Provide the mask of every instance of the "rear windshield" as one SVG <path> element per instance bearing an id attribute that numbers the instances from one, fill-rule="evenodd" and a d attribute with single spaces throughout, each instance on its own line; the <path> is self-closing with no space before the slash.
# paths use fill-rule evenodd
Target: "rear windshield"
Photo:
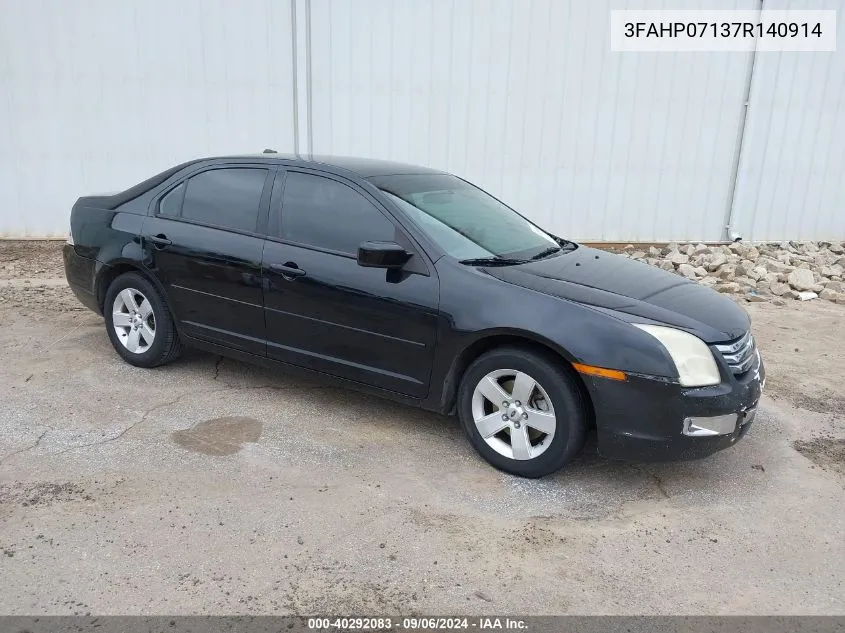
<path id="1" fill-rule="evenodd" d="M 190 165 L 200 160 L 192 160 L 173 167 L 150 178 L 128 189 L 113 195 L 108 198 L 108 208 L 114 209 L 142 195 L 151 189 L 157 186 L 181 170 Z"/>

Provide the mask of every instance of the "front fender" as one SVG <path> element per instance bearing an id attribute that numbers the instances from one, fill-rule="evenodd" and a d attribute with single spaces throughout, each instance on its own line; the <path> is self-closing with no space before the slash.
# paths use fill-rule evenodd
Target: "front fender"
<path id="1" fill-rule="evenodd" d="M 677 374 L 673 361 L 664 348 L 652 337 L 622 318 L 586 305 L 501 281 L 478 269 L 442 259 L 436 264 L 441 278 L 441 329 L 438 333 L 438 350 L 432 377 L 434 383 L 447 385 L 455 361 L 480 340 L 495 336 L 510 336 L 538 343 L 556 352 L 566 361 L 676 380 Z"/>

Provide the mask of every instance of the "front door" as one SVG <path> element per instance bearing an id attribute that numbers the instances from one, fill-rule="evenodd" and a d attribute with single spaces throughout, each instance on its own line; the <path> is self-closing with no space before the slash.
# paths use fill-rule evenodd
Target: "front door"
<path id="1" fill-rule="evenodd" d="M 266 169 L 239 166 L 228 168 L 213 168 L 193 175 L 164 194 L 157 205 L 155 214 L 145 221 L 142 232 L 148 267 L 164 286 L 170 306 L 181 329 L 188 336 L 262 356 L 266 354 L 265 333 L 260 266 L 264 240 L 258 233 L 259 210 L 268 204 L 273 172 Z"/>
<path id="2" fill-rule="evenodd" d="M 274 199 L 262 263 L 265 292 L 265 309 L 269 357 L 391 391 L 419 398 L 427 396 L 435 341 L 439 286 L 435 271 L 420 261 L 402 271 L 360 267 L 357 263 L 357 248 L 362 241 L 404 241 L 411 247 L 401 228 L 380 209 L 376 201 L 349 181 L 302 171 L 287 171 L 280 214 Z"/>

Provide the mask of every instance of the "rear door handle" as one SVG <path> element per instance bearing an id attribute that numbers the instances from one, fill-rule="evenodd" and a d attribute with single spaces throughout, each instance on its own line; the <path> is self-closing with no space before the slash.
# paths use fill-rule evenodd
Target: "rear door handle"
<path id="1" fill-rule="evenodd" d="M 295 278 L 306 276 L 306 272 L 291 262 L 284 264 L 270 264 L 270 269 L 281 274 L 285 279 L 292 280 Z"/>
<path id="2" fill-rule="evenodd" d="M 164 234 L 158 234 L 153 236 L 147 236 L 146 239 L 157 247 L 162 248 L 172 244 L 172 241 L 168 239 Z"/>

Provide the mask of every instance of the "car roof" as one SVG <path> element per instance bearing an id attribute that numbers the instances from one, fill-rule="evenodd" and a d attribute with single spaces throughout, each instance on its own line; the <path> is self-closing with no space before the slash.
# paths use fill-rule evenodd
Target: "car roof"
<path id="1" fill-rule="evenodd" d="M 353 174 L 365 179 L 382 176 L 418 174 L 444 174 L 444 172 L 426 167 L 376 159 L 356 157 L 321 155 L 284 154 L 270 150 L 262 153 L 196 158 L 172 167 L 148 179 L 114 195 L 104 196 L 102 203 L 107 208 L 113 209 L 142 195 L 184 169 L 198 165 L 213 165 L 219 162 L 233 161 L 238 162 L 254 162 L 258 161 L 285 165 L 318 166 L 336 172 Z"/>
<path id="2" fill-rule="evenodd" d="M 125 190 L 110 196 L 104 196 L 102 204 L 107 204 L 109 209 L 113 209 L 144 194 L 184 169 L 198 165 L 213 165 L 220 162 L 265 162 L 285 165 L 318 166 L 337 173 L 351 173 L 361 178 L 373 178 L 379 176 L 391 176 L 401 174 L 444 174 L 445 172 L 427 167 L 371 158 L 359 158 L 352 156 L 339 156 L 292 154 L 282 154 L 269 149 L 259 154 L 244 154 L 224 156 L 211 156 L 204 158 L 196 158 L 172 167 Z"/>
<path id="3" fill-rule="evenodd" d="M 266 153 L 235 156 L 227 158 L 248 158 L 283 162 L 287 164 L 326 166 L 354 173 L 363 178 L 401 174 L 441 174 L 445 172 L 427 167 L 391 161 L 359 157 L 324 155 L 287 154 L 271 152 Z"/>

